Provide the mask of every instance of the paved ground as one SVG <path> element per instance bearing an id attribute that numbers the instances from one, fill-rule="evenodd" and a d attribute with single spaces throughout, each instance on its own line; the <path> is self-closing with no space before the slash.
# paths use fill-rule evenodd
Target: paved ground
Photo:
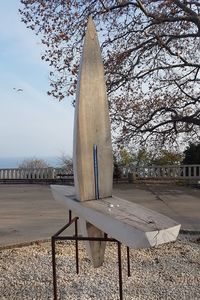
<path id="1" fill-rule="evenodd" d="M 64 207 L 54 201 L 49 186 L 41 185 L 0 185 L 0 246 L 24 243 L 37 240 L 49 238 L 53 234 L 65 224 L 67 219 L 67 214 Z M 117 196 L 140 204 L 147 207 L 158 211 L 176 220 L 182 224 L 182 230 L 200 231 L 200 190 L 183 187 L 171 186 L 162 184 L 160 185 L 151 185 L 119 184 L 114 187 L 113 194 Z"/>
<path id="2" fill-rule="evenodd" d="M 113 190 L 115 195 L 142 205 L 146 207 L 157 211 L 172 218 L 178 222 L 182 225 L 182 230 L 193 231 L 200 231 L 200 189 L 167 184 L 136 185 L 130 184 L 119 185 Z"/>
<path id="3" fill-rule="evenodd" d="M 12 185 L 0 185 L 0 245 L 18 244 L 20 243 L 33 241 L 35 240 L 48 238 L 56 232 L 61 227 L 66 223 L 67 216 L 65 211 L 59 204 L 55 202 L 51 194 L 50 187 L 45 185 Z"/>

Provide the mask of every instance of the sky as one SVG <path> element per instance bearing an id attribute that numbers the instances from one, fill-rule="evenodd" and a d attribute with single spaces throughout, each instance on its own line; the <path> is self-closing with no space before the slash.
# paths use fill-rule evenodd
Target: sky
<path id="1" fill-rule="evenodd" d="M 18 12 L 20 5 L 20 0 L 14 0 L 10 1 L 0 0 L 1 7 L 0 14 L 0 112 L 0 158 L 5 157 L 35 157 L 39 158 L 53 156 L 59 157 L 64 153 L 72 157 L 73 116 L 74 110 L 69 99 L 60 102 L 52 97 L 46 95 L 49 88 L 49 81 L 48 77 L 49 69 L 47 64 L 41 60 L 42 48 L 38 37 L 35 36 L 34 32 L 26 28 L 25 24 L 20 21 L 20 16 Z M 21 88 L 23 91 L 16 91 Z"/>

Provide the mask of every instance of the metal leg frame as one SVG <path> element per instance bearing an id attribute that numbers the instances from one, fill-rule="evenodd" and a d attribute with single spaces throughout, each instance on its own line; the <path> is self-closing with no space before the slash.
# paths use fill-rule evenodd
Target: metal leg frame
<path id="1" fill-rule="evenodd" d="M 78 217 L 76 217 L 72 218 L 72 214 L 70 210 L 69 212 L 69 218 L 68 223 L 64 226 L 57 232 L 51 237 L 52 257 L 53 282 L 53 288 L 54 300 L 57 300 L 57 286 L 56 265 L 56 241 L 61 240 L 59 241 L 64 240 L 68 241 L 73 240 L 75 241 L 75 247 L 76 269 L 76 273 L 79 274 L 79 260 L 78 245 L 78 241 L 104 241 L 117 243 L 118 253 L 118 261 L 119 283 L 119 300 L 123 300 L 123 289 L 122 287 L 123 283 L 122 278 L 121 247 L 121 243 L 118 241 L 112 238 L 108 238 L 107 234 L 105 232 L 104 237 L 100 238 L 94 237 L 86 237 L 78 236 Z M 73 224 L 74 222 L 75 226 L 75 235 L 73 236 L 59 236 L 63 231 Z M 130 271 L 130 262 L 129 247 L 127 247 L 127 265 L 128 277 L 130 277 L 131 276 Z"/>

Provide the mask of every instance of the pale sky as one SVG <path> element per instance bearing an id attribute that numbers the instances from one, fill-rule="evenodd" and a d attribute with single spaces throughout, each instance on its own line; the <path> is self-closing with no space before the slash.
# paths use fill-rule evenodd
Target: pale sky
<path id="1" fill-rule="evenodd" d="M 55 156 L 59 157 L 62 152 L 72 156 L 73 117 L 74 111 L 69 98 L 59 103 L 55 98 L 47 96 L 48 84 L 48 65 L 41 60 L 42 47 L 34 32 L 26 28 L 24 23 L 20 22 L 20 17 L 18 10 L 20 4 L 19 0 L 0 1 L 0 83 L 0 157 L 33 157 Z M 23 89 L 23 92 L 18 92 L 12 88 Z"/>

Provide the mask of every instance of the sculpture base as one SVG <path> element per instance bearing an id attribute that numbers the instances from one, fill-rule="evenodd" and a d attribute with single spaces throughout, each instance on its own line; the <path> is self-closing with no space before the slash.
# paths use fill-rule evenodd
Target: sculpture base
<path id="1" fill-rule="evenodd" d="M 115 197 L 116 196 L 94 200 L 90 200 L 82 202 L 76 200 L 74 187 L 70 186 L 66 186 L 50 185 L 55 199 L 64 204 L 67 209 L 73 211 L 73 213 L 96 227 L 103 232 L 105 232 L 110 236 L 119 241 L 128 247 L 137 249 L 140 248 L 146 248 L 151 247 L 165 243 L 175 241 L 178 235 L 181 225 L 168 217 L 137 204 L 126 200 Z"/>
<path id="2" fill-rule="evenodd" d="M 107 237 L 107 233 L 106 235 L 105 233 L 103 237 L 95 237 L 89 236 L 85 237 L 81 236 L 78 235 L 78 219 L 80 218 L 76 217 L 72 218 L 72 215 L 70 209 L 69 212 L 69 219 L 68 223 L 64 226 L 55 234 L 51 237 L 52 253 L 52 258 L 53 280 L 53 284 L 54 300 L 58 299 L 57 283 L 56 266 L 56 241 L 70 241 L 74 240 L 75 241 L 76 263 L 76 273 L 79 274 L 79 262 L 78 245 L 78 241 L 84 241 L 96 243 L 96 242 L 101 243 L 112 242 L 117 244 L 118 258 L 118 263 L 119 285 L 119 300 L 123 300 L 122 275 L 121 253 L 121 243 L 118 241 L 112 238 Z M 59 236 L 62 232 L 70 226 L 73 224 L 75 224 L 75 235 L 71 236 Z M 130 277 L 130 266 L 129 247 L 127 247 L 127 263 L 128 277 Z"/>

